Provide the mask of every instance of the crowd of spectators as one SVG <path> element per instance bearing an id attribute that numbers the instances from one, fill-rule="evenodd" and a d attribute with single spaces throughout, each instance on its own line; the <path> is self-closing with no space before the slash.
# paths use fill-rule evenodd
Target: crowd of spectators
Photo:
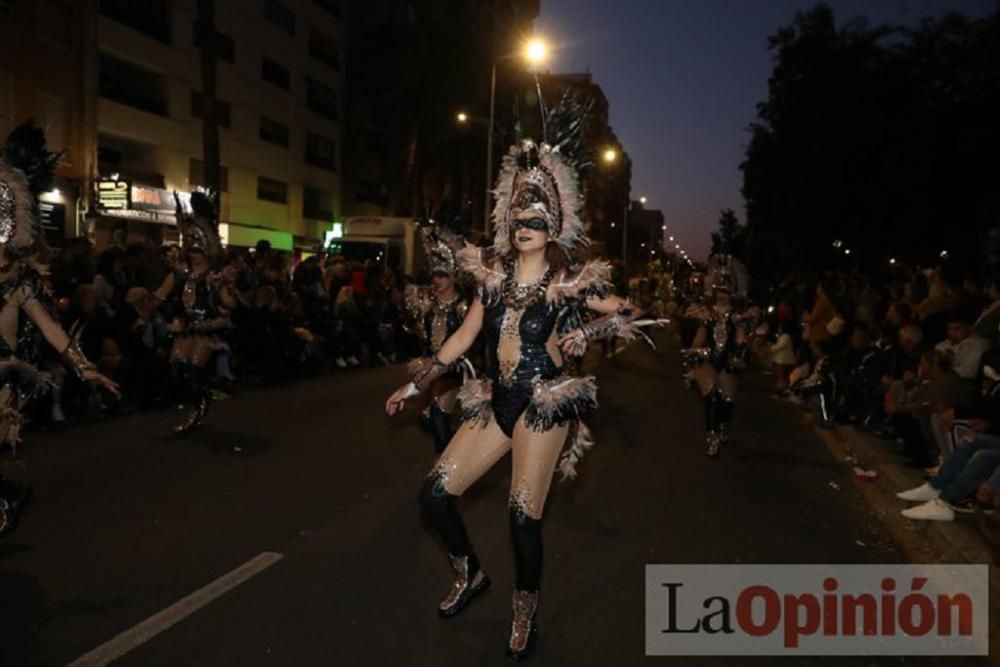
<path id="1" fill-rule="evenodd" d="M 946 265 L 930 269 L 894 268 L 892 274 L 876 280 L 853 272 L 828 273 L 818 283 L 790 280 L 771 293 L 769 310 L 773 335 L 770 350 L 776 392 L 794 402 L 810 404 L 823 428 L 849 423 L 896 444 L 912 466 L 924 469 L 928 483 L 923 492 L 900 495 L 905 499 L 928 503 L 903 512 L 911 518 L 949 520 L 958 512 L 992 508 L 994 494 L 1000 492 L 1000 271 L 993 267 L 980 274 L 960 273 Z"/>
<path id="2" fill-rule="evenodd" d="M 355 262 L 338 255 L 303 256 L 272 249 L 266 241 L 252 249 L 230 248 L 215 268 L 237 299 L 229 315 L 233 323 L 225 348 L 212 360 L 213 389 L 218 399 L 233 394 L 237 375 L 243 384 L 287 380 L 298 376 L 394 362 L 414 355 L 419 345 L 405 325 L 403 294 L 405 277 L 377 261 Z M 43 358 L 43 365 L 54 377 L 53 391 L 34 405 L 31 420 L 56 422 L 118 410 L 169 405 L 184 397 L 169 363 L 172 340 L 172 308 L 157 297 L 157 290 L 169 274 L 182 268 L 177 246 L 139 243 L 97 251 L 87 239 L 71 239 L 48 263 L 52 308 L 69 333 L 101 371 L 120 384 L 123 396 L 116 401 L 67 375 L 57 357 Z"/>

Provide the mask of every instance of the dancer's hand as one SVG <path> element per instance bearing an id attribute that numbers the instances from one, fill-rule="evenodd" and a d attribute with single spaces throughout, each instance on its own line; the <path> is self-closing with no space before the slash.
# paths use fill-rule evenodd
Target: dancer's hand
<path id="1" fill-rule="evenodd" d="M 587 339 L 585 334 L 581 329 L 577 329 L 560 338 L 558 343 L 563 352 L 567 355 L 573 357 L 583 356 L 587 348 Z"/>
<path id="2" fill-rule="evenodd" d="M 121 398 L 120 389 L 117 383 L 101 373 L 95 370 L 88 369 L 83 371 L 83 378 L 89 382 L 95 382 L 111 394 L 116 398 Z"/>
<path id="3" fill-rule="evenodd" d="M 385 410 L 387 415 L 392 416 L 398 413 L 403 409 L 405 401 L 419 393 L 412 382 L 397 389 L 388 399 L 385 405 Z"/>

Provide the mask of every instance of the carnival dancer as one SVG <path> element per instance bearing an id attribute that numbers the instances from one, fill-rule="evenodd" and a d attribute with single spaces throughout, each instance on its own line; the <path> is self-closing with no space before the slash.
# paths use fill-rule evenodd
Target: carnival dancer
<path id="1" fill-rule="evenodd" d="M 507 656 L 516 661 L 530 655 L 537 633 L 535 617 L 538 606 L 542 560 L 542 517 L 553 474 L 557 466 L 569 477 L 584 450 L 593 444 L 579 417 L 596 405 L 596 385 L 594 377 L 571 377 L 564 368 L 566 356 L 581 355 L 589 341 L 613 336 L 632 338 L 643 334 L 639 328 L 655 321 L 637 321 L 639 311 L 625 300 L 607 294 L 608 265 L 597 261 L 575 261 L 587 241 L 580 217 L 581 199 L 572 148 L 579 147 L 581 122 L 565 124 L 564 140 L 538 144 L 526 139 L 512 147 L 505 157 L 495 190 L 496 202 L 492 217 L 495 235 L 491 249 L 468 246 L 459 253 L 459 265 L 476 279 L 479 289 L 459 330 L 446 340 L 432 360 L 386 401 L 386 412 L 391 415 L 452 368 L 483 331 L 490 364 L 485 378 L 465 382 L 459 396 L 465 420 L 431 472 L 420 493 L 420 503 L 446 544 L 455 579 L 438 612 L 443 617 L 454 616 L 491 584 L 470 542 L 455 500 L 507 453 L 512 450 L 512 477 L 509 499 L 509 520 L 515 554 L 516 582 L 512 600 L 513 614 L 507 646 Z M 595 311 L 602 316 L 582 324 L 582 311 Z M 560 455 L 572 431 L 571 446 Z M 551 119 L 548 125 L 550 133 L 557 131 Z"/>
<path id="2" fill-rule="evenodd" d="M 682 351 L 689 374 L 702 395 L 706 433 L 706 455 L 717 458 L 721 446 L 729 441 L 739 374 L 744 367 L 749 337 L 748 327 L 750 314 L 736 309 L 734 298 L 742 296 L 746 287 L 746 275 L 742 263 L 728 255 L 718 254 L 710 258 L 706 281 L 706 302 L 692 305 L 684 316 L 700 321 L 691 347 Z"/>
<path id="3" fill-rule="evenodd" d="M 174 336 L 170 359 L 176 377 L 181 379 L 188 391 L 190 413 L 174 429 L 175 433 L 184 434 L 193 431 L 203 422 L 212 400 L 208 385 L 210 362 L 216 353 L 228 351 L 228 345 L 224 337 L 232 328 L 230 313 L 237 303 L 233 291 L 223 273 L 212 270 L 221 255 L 221 244 L 218 232 L 217 207 L 214 195 L 196 190 L 190 197 L 190 212 L 175 192 L 178 224 L 182 239 L 183 259 L 174 272 L 169 274 L 155 295 L 167 304 L 168 315 L 172 317 L 170 329 Z"/>
<path id="4" fill-rule="evenodd" d="M 16 453 L 23 418 L 22 412 L 29 401 L 45 392 L 51 385 L 51 377 L 37 367 L 38 342 L 41 337 L 62 354 L 63 361 L 84 381 L 94 383 L 117 395 L 118 389 L 115 383 L 97 371 L 50 313 L 48 290 L 43 279 L 46 268 L 37 261 L 37 252 L 45 246 L 40 235 L 38 195 L 53 188 L 56 165 L 61 155 L 47 151 L 44 132 L 30 121 L 15 128 L 0 151 L 0 444 L 9 445 Z M 23 506 L 31 491 L 0 475 L 0 534 L 12 529 Z"/>
<path id="5" fill-rule="evenodd" d="M 464 319 L 469 307 L 468 301 L 460 292 L 456 283 L 458 271 L 455 249 L 462 245 L 460 239 L 450 231 L 437 225 L 421 225 L 420 230 L 421 240 L 430 265 L 432 281 L 430 286 L 408 285 L 405 292 L 406 307 L 415 323 L 423 348 L 423 357 L 411 362 L 410 373 L 414 373 L 438 353 L 445 340 L 456 332 Z M 451 415 L 456 409 L 458 392 L 462 379 L 461 372 L 452 372 L 435 379 L 420 398 L 420 410 L 421 418 L 433 434 L 436 454 L 441 454 L 452 437 Z"/>

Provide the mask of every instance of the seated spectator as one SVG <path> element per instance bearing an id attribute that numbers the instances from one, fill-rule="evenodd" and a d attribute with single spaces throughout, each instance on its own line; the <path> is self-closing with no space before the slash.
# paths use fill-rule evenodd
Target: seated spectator
<path id="1" fill-rule="evenodd" d="M 977 488 L 984 482 L 994 476 L 1000 464 L 1000 437 L 982 434 L 976 434 L 959 445 L 951 456 L 941 466 L 938 472 L 925 484 L 897 494 L 900 499 L 921 504 L 902 511 L 903 516 L 917 520 L 953 521 L 955 512 L 971 512 L 975 507 L 985 508 L 976 497 Z M 993 505 L 986 505 L 990 510 Z M 995 481 L 1000 482 L 1000 477 Z"/>
<path id="2" fill-rule="evenodd" d="M 947 339 L 937 345 L 936 349 L 950 352 L 953 357 L 952 369 L 959 377 L 973 382 L 978 379 L 983 355 L 990 348 L 990 341 L 974 334 L 971 318 L 959 311 L 953 311 L 948 319 L 947 332 Z"/>

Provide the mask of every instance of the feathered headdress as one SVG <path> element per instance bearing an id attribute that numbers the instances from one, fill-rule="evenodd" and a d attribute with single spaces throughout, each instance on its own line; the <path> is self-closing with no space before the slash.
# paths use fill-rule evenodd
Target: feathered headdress
<path id="1" fill-rule="evenodd" d="M 584 154 L 583 131 L 590 105 L 582 106 L 567 92 L 556 107 L 545 115 L 545 133 L 552 137 L 551 143 L 545 142 L 539 144 L 530 139 L 522 139 L 510 148 L 504 157 L 494 191 L 496 202 L 491 216 L 495 231 L 494 250 L 502 256 L 511 250 L 512 223 L 521 212 L 532 211 L 545 222 L 550 237 L 568 256 L 578 246 L 588 244 L 581 218 L 582 198 L 579 188 L 579 170 L 591 164 Z"/>
<path id="2" fill-rule="evenodd" d="M 721 292 L 742 296 L 746 295 L 749 281 L 746 269 L 741 261 L 727 254 L 716 254 L 709 259 L 708 264 L 707 278 L 705 282 L 706 291 Z"/>
<path id="3" fill-rule="evenodd" d="M 456 256 L 457 251 L 464 246 L 464 241 L 458 234 L 444 227 L 430 223 L 423 223 L 418 228 L 431 273 L 445 273 L 454 277 L 459 269 Z"/>
<path id="4" fill-rule="evenodd" d="M 178 194 L 174 193 L 178 226 L 181 233 L 183 247 L 187 250 L 201 251 L 211 258 L 217 258 L 221 253 L 222 248 L 218 228 L 216 197 L 212 192 L 195 191 L 190 198 L 190 211 L 187 210 Z"/>
<path id="5" fill-rule="evenodd" d="M 10 244 L 14 249 L 25 250 L 32 246 L 38 234 L 38 195 L 53 188 L 55 172 L 61 153 L 52 153 L 47 150 L 44 131 L 29 120 L 13 130 L 0 150 L 0 244 Z"/>

